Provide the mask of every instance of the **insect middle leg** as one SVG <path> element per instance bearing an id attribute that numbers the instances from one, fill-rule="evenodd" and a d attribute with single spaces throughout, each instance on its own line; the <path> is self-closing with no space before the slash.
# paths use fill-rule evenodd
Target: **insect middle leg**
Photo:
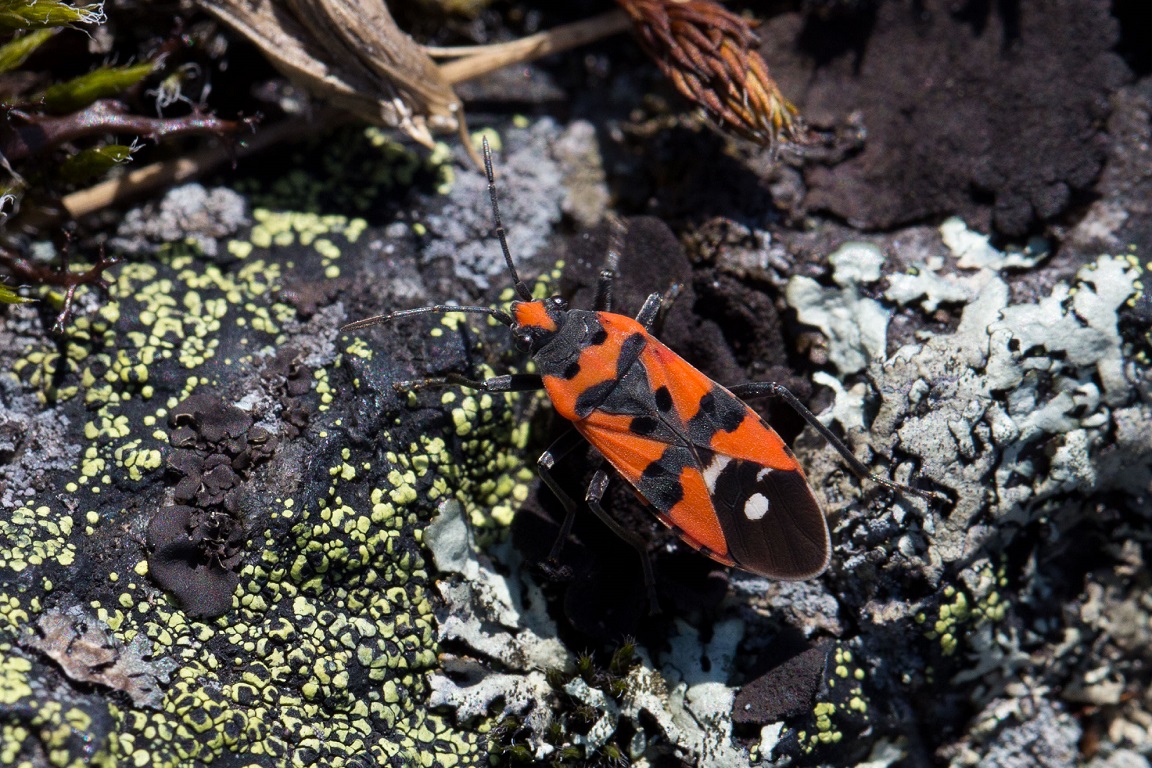
<path id="1" fill-rule="evenodd" d="M 540 455 L 537 462 L 537 472 L 541 479 L 565 509 L 565 518 L 548 557 L 549 560 L 557 560 L 570 534 L 577 512 L 577 505 L 568 493 L 562 489 L 552 474 L 552 470 L 557 460 L 564 457 L 577 447 L 585 443 L 583 438 L 574 428 L 569 428 Z"/>
<path id="2" fill-rule="evenodd" d="M 911 494 L 933 503 L 940 501 L 938 496 L 931 492 L 918 489 L 874 475 L 869 470 L 834 433 L 817 418 L 793 393 L 783 386 L 774 382 L 751 382 L 732 386 L 728 388 L 731 393 L 742 400 L 754 397 L 779 397 L 814 429 L 839 453 L 853 473 L 862 479 L 867 479 L 897 492 Z"/>

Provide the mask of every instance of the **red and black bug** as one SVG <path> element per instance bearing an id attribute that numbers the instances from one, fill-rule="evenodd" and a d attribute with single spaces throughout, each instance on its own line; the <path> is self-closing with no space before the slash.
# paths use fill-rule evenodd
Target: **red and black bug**
<path id="1" fill-rule="evenodd" d="M 404 310 L 351 323 L 343 327 L 344 332 L 420 314 L 455 312 L 485 314 L 508 326 L 515 344 L 534 358 L 538 373 L 499 376 L 480 381 L 452 374 L 441 381 L 492 393 L 544 389 L 557 412 L 575 428 L 541 455 L 537 463 L 541 478 L 565 506 L 567 514 L 553 553 L 554 557 L 570 531 L 578 507 L 551 474 L 557 456 L 565 454 L 582 437 L 647 501 L 659 519 L 691 546 L 719 562 L 776 579 L 809 579 L 821 573 L 829 562 L 831 547 L 827 522 L 796 458 L 778 434 L 739 398 L 779 396 L 840 453 L 854 473 L 890 488 L 929 498 L 929 494 L 875 476 L 787 389 L 773 382 L 748 383 L 725 388 L 705 376 L 654 337 L 650 332 L 668 298 L 658 292 L 650 295 L 635 318 L 612 313 L 613 268 L 600 272 L 595 311 L 570 309 L 560 296 L 537 300 L 517 274 L 500 216 L 490 152 L 486 140 L 483 150 L 496 231 L 517 297 L 506 311 L 487 307 L 440 305 Z M 584 501 L 602 521 L 641 553 L 650 594 L 654 578 L 641 539 L 606 513 L 600 504 L 610 479 L 603 466 L 594 473 Z"/>

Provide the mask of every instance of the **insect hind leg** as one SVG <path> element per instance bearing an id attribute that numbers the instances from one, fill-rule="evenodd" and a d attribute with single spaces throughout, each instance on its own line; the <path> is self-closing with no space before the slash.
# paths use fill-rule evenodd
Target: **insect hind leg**
<path id="1" fill-rule="evenodd" d="M 537 464 L 538 473 L 544 483 L 564 507 L 566 515 L 548 558 L 551 562 L 557 560 L 570 534 L 578 509 L 577 503 L 559 484 L 552 473 L 556 460 L 569 453 L 583 441 L 583 437 L 574 430 L 570 430 L 555 441 L 539 458 Z M 609 483 L 609 474 L 603 467 L 605 461 L 601 457 L 600 464 L 592 478 L 585 497 L 586 504 L 610 530 L 635 549 L 641 559 L 647 596 L 653 613 L 659 609 L 652 566 L 642 539 L 634 533 L 625 528 L 603 509 L 601 502 Z"/>
<path id="2" fill-rule="evenodd" d="M 635 533 L 625 528 L 602 508 L 601 502 L 609 484 L 610 476 L 602 467 L 595 472 L 589 485 L 585 499 L 588 506 L 601 521 L 620 538 L 634 548 L 641 560 L 647 597 L 651 613 L 658 613 L 659 605 L 652 566 L 644 541 Z"/>
<path id="3" fill-rule="evenodd" d="M 937 503 L 941 500 L 937 494 L 892 481 L 874 474 L 853 454 L 846 444 L 815 416 L 790 390 L 775 382 L 751 382 L 732 386 L 728 388 L 731 393 L 742 400 L 754 397 L 779 397 L 825 439 L 829 445 L 839 453 L 850 469 L 857 477 L 869 480 L 899 493 L 913 495 L 924 499 L 930 503 Z"/>

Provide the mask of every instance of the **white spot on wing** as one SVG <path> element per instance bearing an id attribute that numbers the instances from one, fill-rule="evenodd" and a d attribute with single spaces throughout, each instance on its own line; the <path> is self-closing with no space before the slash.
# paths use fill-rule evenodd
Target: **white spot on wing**
<path id="1" fill-rule="evenodd" d="M 719 476 L 732 460 L 728 457 L 720 454 L 715 454 L 709 464 L 703 468 L 703 476 L 709 493 L 715 493 L 716 483 Z"/>
<path id="2" fill-rule="evenodd" d="M 747 518 L 754 521 L 759 520 L 769 511 L 770 505 L 769 499 L 762 494 L 757 493 L 750 496 L 745 503 L 744 508 L 744 513 Z"/>

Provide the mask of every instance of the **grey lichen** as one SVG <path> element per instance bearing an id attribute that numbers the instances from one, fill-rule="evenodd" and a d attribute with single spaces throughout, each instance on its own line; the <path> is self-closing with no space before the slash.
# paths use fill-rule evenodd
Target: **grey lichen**
<path id="1" fill-rule="evenodd" d="M 444 604 L 438 612 L 438 634 L 441 642 L 452 641 L 460 643 L 508 670 L 521 671 L 536 670 L 544 672 L 569 668 L 573 660 L 570 653 L 555 636 L 555 626 L 545 612 L 543 597 L 538 587 L 528 578 L 516 579 L 499 574 L 489 559 L 474 550 L 461 504 L 452 499 L 441 505 L 439 514 L 430 525 L 425 540 L 443 577 L 437 585 Z M 514 558 L 514 552 L 505 543 L 501 555 Z"/>
<path id="2" fill-rule="evenodd" d="M 1127 260 L 1104 256 L 1078 272 L 1073 285 L 1059 284 L 1039 303 L 1009 306 L 1007 283 L 993 271 L 982 271 L 978 295 L 964 307 L 957 331 L 902 348 L 882 364 L 874 364 L 871 375 L 881 388 L 882 404 L 872 432 L 892 436 L 888 443 L 920 458 L 924 475 L 954 492 L 957 502 L 934 543 L 940 561 L 952 562 L 993 535 L 976 519 L 990 507 L 993 520 L 1022 522 L 1030 516 L 1025 504 L 1035 505 L 1062 491 L 1130 487 L 1131 475 L 1123 478 L 1095 459 L 1118 449 L 1112 437 L 1113 408 L 1135 402 L 1137 371 L 1123 359 L 1116 312 L 1135 292 L 1136 271 Z M 1124 450 L 1132 467 L 1146 466 L 1152 451 L 1152 438 L 1134 436 Z M 1028 454 L 1036 444 L 1053 439 L 1051 465 L 1042 471 Z M 990 486 L 992 494 L 972 493 L 973 489 Z"/>
<path id="3" fill-rule="evenodd" d="M 23 645 L 40 651 L 57 663 L 68 678 L 81 683 L 93 683 L 124 692 L 138 706 L 159 709 L 163 694 L 163 687 L 178 664 L 170 658 L 153 658 L 151 644 L 144 635 L 137 635 L 129 644 L 120 643 L 98 617 L 86 613 L 82 607 L 74 606 L 66 611 L 50 611 L 40 616 L 35 629 L 26 633 Z"/>
<path id="4" fill-rule="evenodd" d="M 111 244 L 117 249 L 134 254 L 155 253 L 162 245 L 187 241 L 194 242 L 207 257 L 218 256 L 218 239 L 236 234 L 249 221 L 246 201 L 239 193 L 225 187 L 207 188 L 200 184 L 194 183 L 173 188 L 167 192 L 159 203 L 153 203 L 128 211 Z"/>
<path id="5" fill-rule="evenodd" d="M 881 312 L 925 313 L 944 330 L 917 329 L 902 345 L 871 356 L 865 380 L 854 376 L 865 348 L 848 326 L 864 318 L 867 297 L 836 276 L 832 288 L 793 277 L 788 295 L 801 320 L 824 331 L 832 372 L 819 372 L 813 380 L 832 389 L 834 401 L 819 417 L 843 430 L 858 456 L 892 456 L 897 479 L 933 485 L 950 497 L 951 503 L 925 506 L 908 499 L 866 510 L 849 505 L 837 530 L 844 554 L 834 569 L 880 568 L 903 578 L 916 573 L 936 594 L 924 601 L 876 598 L 851 609 L 880 626 L 921 625 L 922 636 L 937 645 L 922 671 L 928 681 L 938 679 L 982 713 L 936 755 L 956 765 L 1072 764 L 1081 727 L 1068 713 L 1076 706 L 1111 707 L 1128 713 L 1113 722 L 1141 719 L 1140 706 L 1125 707 L 1124 692 L 1140 685 L 1141 673 L 1126 660 L 1147 653 L 1146 632 L 1135 631 L 1147 617 L 1118 573 L 1137 574 L 1145 561 L 1137 543 L 1124 547 L 1114 536 L 1135 536 L 1142 502 L 1152 490 L 1152 376 L 1119 321 L 1141 294 L 1144 268 L 1135 258 L 1103 255 L 1088 259 L 1070 277 L 1031 294 L 1013 285 L 1041 256 L 1027 251 L 1001 254 L 982 237 L 949 220 L 940 228 L 940 241 L 894 251 L 905 272 L 884 276 Z M 1079 618 L 1053 605 L 1052 579 L 1060 578 L 1059 565 L 1046 561 L 1078 545 L 1060 540 L 1076 531 L 1120 524 L 1094 558 L 1118 564 L 1086 575 Z M 842 467 L 810 452 L 806 459 L 815 488 L 836 490 Z M 879 664 L 890 651 L 863 634 L 867 655 Z M 1031 552 L 1025 563 L 1004 567 L 1009 553 Z M 868 272 L 856 272 L 857 285 L 877 283 Z M 910 664 L 903 681 L 914 680 L 917 664 Z M 1143 735 L 1126 741 L 1148 747 Z M 1012 301 L 1013 292 L 1034 298 Z M 1117 523 L 1099 523 L 1102 513 Z"/>
<path id="6" fill-rule="evenodd" d="M 859 285 L 875 282 L 879 279 L 883 256 L 875 246 L 864 243 L 849 243 L 828 257 L 834 267 L 833 280 L 836 286 L 826 287 L 809 277 L 795 276 L 789 280 L 786 291 L 787 303 L 796 311 L 800 322 L 819 328 L 828 340 L 828 360 L 842 373 L 849 374 L 862 370 L 873 360 L 883 356 L 889 314 L 878 301 L 862 295 Z"/>
<path id="7" fill-rule="evenodd" d="M 502 141 L 490 134 L 496 150 L 504 149 L 499 168 L 500 206 L 505 225 L 517 246 L 513 249 L 521 263 L 534 256 L 530 244 L 543 242 L 561 217 L 560 201 L 563 196 L 563 177 L 561 169 L 550 153 L 549 138 L 555 131 L 555 124 L 545 119 L 527 130 L 512 130 Z M 481 290 L 507 283 L 506 267 L 489 237 L 493 224 L 486 179 L 479 173 L 458 174 L 448 194 L 447 206 L 426 218 L 428 237 L 423 253 L 424 260 L 449 259 L 457 275 L 468 279 Z"/>

